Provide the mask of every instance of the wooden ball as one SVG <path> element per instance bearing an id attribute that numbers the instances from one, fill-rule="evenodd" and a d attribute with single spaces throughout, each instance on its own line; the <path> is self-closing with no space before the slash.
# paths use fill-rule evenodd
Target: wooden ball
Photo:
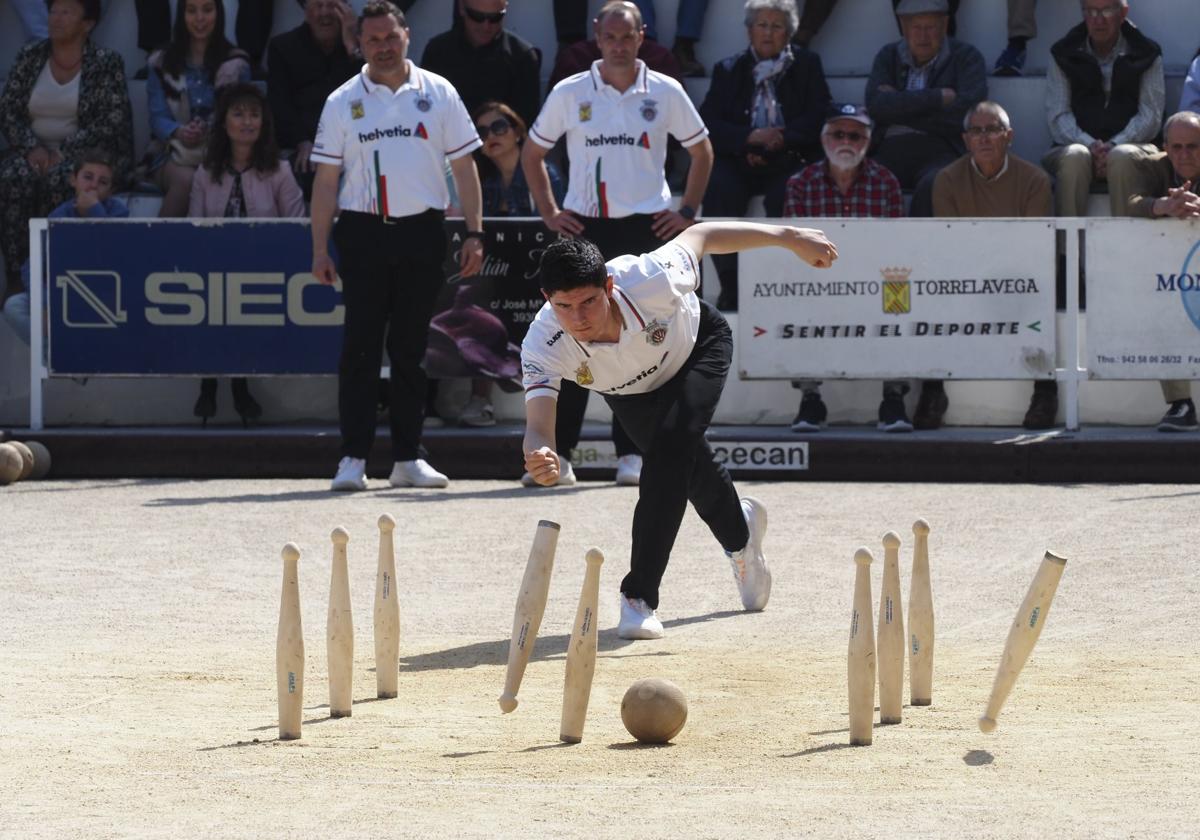
<path id="1" fill-rule="evenodd" d="M 33 468 L 30 478 L 34 480 L 39 480 L 46 477 L 50 471 L 51 467 L 51 458 L 50 453 L 46 446 L 40 442 L 36 441 L 27 441 L 26 445 L 33 454 L 34 462 Z"/>
<path id="2" fill-rule="evenodd" d="M 633 683 L 624 695 L 621 705 L 621 717 L 626 728 L 633 737 L 643 743 L 663 744 L 668 742 L 681 731 L 687 719 L 688 709 L 686 697 L 678 686 L 668 680 L 657 678 L 644 678 Z"/>
<path id="3" fill-rule="evenodd" d="M 19 451 L 9 443 L 2 443 L 0 447 L 0 485 L 8 484 L 19 480 L 24 468 L 24 461 Z"/>
<path id="4" fill-rule="evenodd" d="M 22 457 L 23 463 L 23 469 L 17 480 L 24 480 L 29 477 L 34 468 L 34 455 L 27 445 L 18 441 L 9 441 L 8 444 L 16 449 Z"/>

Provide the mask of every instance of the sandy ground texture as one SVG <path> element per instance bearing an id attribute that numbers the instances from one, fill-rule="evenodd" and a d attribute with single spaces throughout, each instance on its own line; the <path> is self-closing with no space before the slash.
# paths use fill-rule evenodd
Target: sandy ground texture
<path id="1" fill-rule="evenodd" d="M 457 482 L 447 491 L 376 490 L 334 497 L 322 481 L 82 481 L 24 483 L 1 489 L 0 682 L 0 836 L 275 837 L 714 837 L 754 836 L 1193 837 L 1200 812 L 1200 751 L 1194 729 L 1198 691 L 1194 487 L 746 483 L 740 489 L 764 500 L 771 514 L 767 545 L 776 585 L 766 612 L 743 614 L 726 560 L 699 519 L 688 512 L 663 587 L 663 641 L 627 643 L 615 638 L 616 588 L 626 565 L 635 491 L 596 482 L 565 490 L 531 491 L 501 482 Z M 873 747 L 847 747 L 846 657 L 855 547 L 878 548 L 884 530 L 899 531 L 905 599 L 915 516 L 928 518 L 937 627 L 934 706 L 904 709 L 904 723 L 876 729 Z M 602 576 L 600 655 L 583 744 L 566 746 L 557 740 L 566 645 L 583 575 L 585 550 L 594 544 L 608 555 Z M 515 713 L 502 717 L 498 708 L 515 600 L 535 525 L 541 517 L 563 524 L 548 606 Z M 976 729 L 1010 623 L 1047 547 L 1070 558 L 1042 636 L 992 734 Z M 300 585 L 307 646 L 303 739 L 278 742 L 274 666 L 282 545 L 290 539 L 302 547 Z M 325 641 L 331 527 L 347 527 L 356 635 L 354 710 L 350 719 L 328 718 Z M 403 627 L 398 699 L 376 701 L 371 616 L 380 513 L 394 515 Z M 644 675 L 669 678 L 689 696 L 690 720 L 672 745 L 641 747 L 622 728 L 618 707 L 625 688 Z M 882 563 L 872 569 L 877 601 Z"/>

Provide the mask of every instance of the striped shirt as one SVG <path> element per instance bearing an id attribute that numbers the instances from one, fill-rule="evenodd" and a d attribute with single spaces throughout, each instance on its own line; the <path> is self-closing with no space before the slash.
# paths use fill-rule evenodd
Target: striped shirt
<path id="1" fill-rule="evenodd" d="M 408 61 L 409 79 L 396 91 L 370 80 L 367 67 L 334 91 L 326 100 L 311 155 L 313 162 L 340 166 L 343 173 L 338 199 L 339 209 L 397 217 L 419 214 L 432 208 L 445 209 L 450 199 L 444 176 L 444 160 L 461 158 L 482 145 L 475 127 L 455 89 L 441 76 L 425 71 Z"/>
<path id="2" fill-rule="evenodd" d="M 610 218 L 659 212 L 670 207 L 670 192 L 664 174 L 668 135 L 675 137 L 686 148 L 701 142 L 709 134 L 692 101 L 676 80 L 651 70 L 639 58 L 635 83 L 622 93 L 603 81 L 599 70 L 602 60 L 594 62 L 589 70 L 570 76 L 555 85 L 528 135 L 532 141 L 549 150 L 565 133 L 571 172 L 564 208 L 584 216 Z"/>
<path id="3" fill-rule="evenodd" d="M 790 177 L 786 185 L 783 216 L 826 217 L 896 218 L 904 216 L 902 192 L 897 178 L 886 167 L 868 158 L 863 160 L 861 169 L 848 194 L 844 196 L 833 181 L 827 160 L 817 161 Z"/>

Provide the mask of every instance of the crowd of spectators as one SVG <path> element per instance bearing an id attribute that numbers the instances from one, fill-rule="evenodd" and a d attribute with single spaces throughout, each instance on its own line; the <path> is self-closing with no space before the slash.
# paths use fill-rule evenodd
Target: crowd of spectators
<path id="1" fill-rule="evenodd" d="M 1010 152 L 1014 127 L 1003 107 L 989 100 L 987 66 L 979 48 L 954 37 L 958 0 L 892 0 L 901 37 L 878 48 L 860 102 L 833 103 L 814 40 L 837 0 L 745 0 L 746 48 L 717 62 L 698 112 L 702 134 L 689 133 L 682 78 L 707 73 L 694 52 L 704 28 L 708 0 L 680 0 L 672 47 L 658 44 L 653 0 L 604 6 L 633 28 L 620 44 L 595 22 L 588 27 L 586 0 L 553 0 L 557 47 L 546 92 L 541 87 L 543 52 L 505 26 L 509 0 L 454 0 L 448 30 L 429 39 L 417 65 L 450 81 L 471 115 L 484 146 L 475 152 L 486 216 L 539 215 L 552 231 L 606 237 L 613 222 L 626 221 L 612 247 L 653 246 L 702 216 L 739 216 L 761 195 L 768 216 L 877 217 L 1086 216 L 1089 194 L 1106 187 L 1111 215 L 1180 218 L 1200 215 L 1193 184 L 1200 165 L 1200 53 L 1190 66 L 1177 114 L 1168 120 L 1161 47 L 1131 21 L 1129 0 L 1080 0 L 1081 20 L 1051 46 L 1045 85 L 1048 130 L 1053 143 L 1037 167 Z M 239 0 L 235 44 L 226 39 L 224 0 L 175 0 L 136 0 L 138 45 L 149 53 L 144 73 L 152 142 L 135 168 L 129 89 L 121 57 L 90 38 L 107 4 L 102 0 L 12 0 L 30 39 L 14 58 L 0 96 L 0 252 L 4 261 L 0 299 L 16 324 L 27 307 L 28 220 L 52 214 L 122 215 L 116 192 L 153 183 L 162 193 L 160 216 L 302 216 L 313 186 L 313 143 L 326 98 L 364 67 L 355 10 L 344 0 L 301 0 L 305 21 L 271 39 L 271 0 Z M 650 178 L 652 200 L 597 200 L 582 188 L 595 161 L 572 150 L 572 136 L 593 110 L 652 125 L 658 114 L 690 164 L 680 210 L 657 207 L 668 181 Z M 938 428 L 949 403 L 942 382 L 925 381 L 911 422 L 903 404 L 908 382 L 884 382 L 878 427 L 888 432 Z M 1035 0 L 1009 0 L 1007 42 L 991 70 L 997 76 L 1022 74 L 1028 41 L 1036 36 Z M 1164 382 L 1163 431 L 1198 428 L 1188 382 Z M 824 426 L 828 413 L 817 381 L 797 381 L 802 395 L 793 430 L 810 433 Z M 1054 382 L 1038 382 L 1024 424 L 1031 429 L 1051 427 L 1058 411 Z M 737 309 L 737 260 L 716 258 L 719 308 Z M 462 419 L 473 426 L 494 423 L 489 380 L 479 380 Z M 261 414 L 244 381 L 234 380 L 234 401 L 244 419 Z M 205 420 L 215 411 L 215 382 L 204 381 L 194 412 Z M 583 80 L 612 99 L 583 103 L 570 90 Z M 625 61 L 630 82 L 613 83 L 610 70 Z"/>

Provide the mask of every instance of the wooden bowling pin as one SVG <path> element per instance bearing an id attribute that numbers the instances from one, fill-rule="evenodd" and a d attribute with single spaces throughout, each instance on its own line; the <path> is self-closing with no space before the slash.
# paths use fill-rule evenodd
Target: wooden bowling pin
<path id="1" fill-rule="evenodd" d="M 908 608 L 908 642 L 910 693 L 910 706 L 930 706 L 932 701 L 932 683 L 935 634 L 934 629 L 934 612 L 930 581 L 928 549 L 929 524 L 923 519 L 917 519 L 912 526 L 914 536 L 913 557 Z"/>
<path id="2" fill-rule="evenodd" d="M 300 739 L 303 713 L 303 685 L 305 657 L 298 585 L 298 561 L 301 553 L 294 543 L 287 543 L 282 550 L 283 566 L 283 576 L 277 637 L 277 678 L 279 733 L 280 740 Z"/>
<path id="3" fill-rule="evenodd" d="M 979 720 L 979 728 L 986 733 L 994 730 L 999 713 L 1040 635 L 1067 561 L 1051 552 L 1047 551 L 1011 626 L 984 715 Z"/>
<path id="4" fill-rule="evenodd" d="M 377 522 L 380 532 L 378 561 L 374 605 L 374 636 L 377 684 L 377 697 L 384 699 L 398 697 L 398 671 L 400 618 L 397 594 L 393 534 L 396 520 L 388 514 L 382 514 Z"/>
<path id="5" fill-rule="evenodd" d="M 498 701 L 503 714 L 511 713 L 518 705 L 517 696 L 525 669 L 531 656 L 545 608 L 560 528 L 560 524 L 547 520 L 538 522 L 516 603 L 504 687 Z"/>
<path id="6" fill-rule="evenodd" d="M 876 652 L 879 688 L 880 724 L 896 724 L 901 722 L 902 716 L 905 643 L 899 567 L 900 538 L 895 532 L 889 531 L 882 538 L 884 549 L 884 563 L 879 608 Z"/>
<path id="7" fill-rule="evenodd" d="M 352 716 L 353 655 L 354 639 L 351 603 L 348 579 L 347 552 L 348 533 L 340 526 L 331 532 L 332 552 L 329 604 L 327 618 L 327 648 L 330 716 L 336 718 Z"/>
<path id="8" fill-rule="evenodd" d="M 874 624 L 872 614 L 870 566 L 874 558 L 865 547 L 857 550 L 854 557 L 856 567 L 853 604 L 848 651 L 849 735 L 851 745 L 868 745 L 872 744 L 874 714 L 876 673 Z"/>
<path id="9" fill-rule="evenodd" d="M 586 570 L 567 654 L 564 683 L 564 695 L 560 726 L 560 740 L 570 743 L 579 743 L 582 739 L 597 655 L 597 628 L 600 568 L 605 558 L 597 548 L 590 548 L 586 556 Z"/>

